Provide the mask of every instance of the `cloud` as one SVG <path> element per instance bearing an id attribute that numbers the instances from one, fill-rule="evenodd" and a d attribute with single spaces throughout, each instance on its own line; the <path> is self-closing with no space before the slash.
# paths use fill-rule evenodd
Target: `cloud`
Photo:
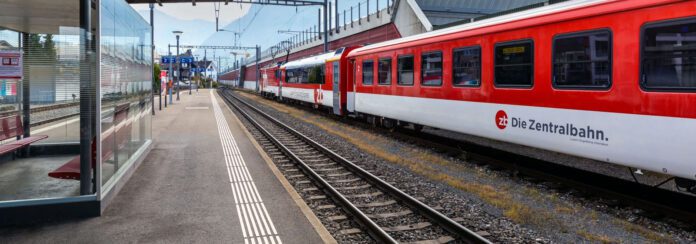
<path id="1" fill-rule="evenodd" d="M 164 4 L 163 6 L 155 5 L 155 9 L 156 9 L 179 20 L 201 20 L 214 23 L 215 21 L 215 10 L 214 3 L 197 3 L 195 7 L 188 3 L 171 3 L 169 4 Z M 220 26 L 226 25 L 242 17 L 248 13 L 252 5 L 248 4 L 230 3 L 228 6 L 221 2 L 220 7 L 220 12 L 219 16 L 220 22 Z M 148 4 L 133 4 L 132 7 L 139 11 L 146 10 L 150 11 Z"/>

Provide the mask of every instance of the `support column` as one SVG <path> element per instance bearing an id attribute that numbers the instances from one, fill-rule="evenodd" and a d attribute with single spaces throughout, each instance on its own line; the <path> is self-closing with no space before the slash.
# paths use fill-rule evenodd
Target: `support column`
<path id="1" fill-rule="evenodd" d="M 92 71 L 94 63 L 92 63 L 94 54 L 92 48 L 93 39 L 91 31 L 92 25 L 91 21 L 92 19 L 92 0 L 79 0 L 80 38 L 80 93 L 80 195 L 87 195 L 92 194 L 93 187 L 92 174 L 93 156 L 94 128 L 96 101 L 96 91 L 94 85 L 96 81 L 92 79 Z"/>
<path id="2" fill-rule="evenodd" d="M 260 50 L 260 46 L 256 45 L 256 57 L 255 61 L 256 73 L 256 84 L 255 91 L 258 92 L 259 92 L 259 79 L 260 73 L 259 64 L 261 51 Z"/>
<path id="3" fill-rule="evenodd" d="M 30 71 L 29 67 L 28 62 L 24 61 L 23 64 L 23 77 L 21 87 L 21 102 L 22 120 L 24 131 L 23 137 L 29 137 L 31 128 L 30 125 Z M 29 33 L 22 33 L 22 46 L 24 53 L 24 58 L 28 57 L 34 54 L 29 51 L 30 47 L 29 45 Z"/>
<path id="4" fill-rule="evenodd" d="M 154 5 L 155 4 L 151 3 L 149 4 L 150 12 L 151 36 L 151 59 L 152 71 L 153 75 L 152 77 L 153 81 L 157 80 L 156 76 L 160 74 L 154 74 L 154 63 L 155 65 L 154 59 L 155 55 L 154 34 Z M 152 86 L 151 92 L 152 90 L 151 103 L 152 115 L 155 115 L 154 94 L 155 90 L 155 86 L 154 82 L 151 82 Z M 159 107 L 161 111 L 161 91 L 160 94 L 160 100 L 160 105 Z M 161 84 L 158 85 L 161 86 Z"/>
<path id="5" fill-rule="evenodd" d="M 324 4 L 323 7 L 324 11 L 323 15 L 324 19 L 324 52 L 328 52 L 329 48 L 328 39 L 328 15 L 328 0 L 324 0 Z"/>

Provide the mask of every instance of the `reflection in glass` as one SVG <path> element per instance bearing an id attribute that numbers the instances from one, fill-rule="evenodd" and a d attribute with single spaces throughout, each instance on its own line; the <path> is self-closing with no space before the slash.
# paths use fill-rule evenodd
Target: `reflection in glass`
<path id="1" fill-rule="evenodd" d="M 480 84 L 481 74 L 481 63 L 480 54 L 481 52 L 480 47 L 475 47 L 471 48 L 466 48 L 458 49 L 454 50 L 453 55 L 453 86 L 477 86 Z"/>
<path id="2" fill-rule="evenodd" d="M 533 81 L 533 47 L 531 41 L 523 41 L 525 42 L 520 42 L 505 44 L 500 44 L 495 47 L 495 84 L 498 86 L 531 86 Z"/>
<path id="3" fill-rule="evenodd" d="M 554 40 L 554 82 L 557 87 L 608 87 L 611 79 L 611 71 L 610 66 L 611 62 L 610 35 L 608 31 L 577 34 L 565 37 L 561 37 Z"/>
<path id="4" fill-rule="evenodd" d="M 398 77 L 397 84 L 400 85 L 414 85 L 414 56 L 400 56 L 397 63 L 398 65 L 397 69 L 398 73 Z"/>
<path id="5" fill-rule="evenodd" d="M 421 55 L 421 67 L 422 85 L 427 86 L 440 86 L 442 83 L 442 52 L 433 52 Z"/>
<path id="6" fill-rule="evenodd" d="M 102 184 L 106 183 L 133 158 L 135 153 L 150 139 L 150 115 L 152 66 L 151 62 L 150 25 L 124 1 L 114 0 L 101 0 L 101 37 L 100 41 L 101 53 L 101 85 L 101 104 L 102 112 L 101 116 L 102 166 Z"/>
<path id="7" fill-rule="evenodd" d="M 642 54 L 642 81 L 645 86 L 651 88 L 674 89 L 696 89 L 696 19 L 681 21 L 649 26 L 644 30 Z"/>

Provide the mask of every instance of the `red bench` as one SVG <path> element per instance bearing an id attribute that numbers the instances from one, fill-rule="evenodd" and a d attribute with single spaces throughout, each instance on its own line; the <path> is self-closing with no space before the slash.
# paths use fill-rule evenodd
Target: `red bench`
<path id="1" fill-rule="evenodd" d="M 132 126 L 131 122 L 125 120 L 128 118 L 128 106 L 117 106 L 115 110 L 116 111 L 113 118 L 113 128 L 102 134 L 102 152 L 101 159 L 107 159 L 114 155 L 115 144 L 119 148 L 120 148 L 126 145 L 129 139 L 128 135 L 130 134 Z M 67 179 L 80 180 L 80 156 L 77 156 L 70 161 L 48 174 L 49 177 L 61 179 Z M 92 168 L 96 167 L 96 140 L 93 140 L 91 145 L 92 153 Z"/>
<path id="2" fill-rule="evenodd" d="M 19 115 L 14 115 L 0 118 L 0 141 L 3 141 L 12 138 L 18 137 L 24 135 L 24 130 L 21 119 Z M 29 145 L 35 142 L 48 138 L 48 136 L 44 135 L 34 136 L 26 137 L 22 139 L 10 142 L 6 144 L 0 145 L 0 155 L 8 153 Z"/>

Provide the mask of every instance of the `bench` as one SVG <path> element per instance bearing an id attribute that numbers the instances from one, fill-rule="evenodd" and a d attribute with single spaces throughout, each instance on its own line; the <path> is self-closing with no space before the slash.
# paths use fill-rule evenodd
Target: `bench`
<path id="1" fill-rule="evenodd" d="M 22 136 L 24 134 L 24 130 L 21 119 L 19 115 L 12 116 L 8 116 L 0 118 L 0 142 L 5 140 Z M 48 138 L 48 136 L 44 135 L 40 135 L 34 136 L 27 137 L 1 145 L 0 146 L 0 155 L 12 152 L 29 145 L 35 142 Z"/>
<path id="2" fill-rule="evenodd" d="M 101 159 L 107 159 L 114 156 L 115 150 L 124 147 L 128 142 L 132 127 L 132 122 L 127 120 L 129 107 L 124 105 L 115 107 L 115 112 L 113 118 L 113 127 L 102 134 L 102 150 Z M 61 179 L 67 179 L 80 180 L 80 157 L 79 155 L 74 158 L 60 167 L 53 171 L 48 173 L 49 178 L 50 177 Z M 96 140 L 93 140 L 91 145 L 92 155 L 92 169 L 96 168 Z"/>

